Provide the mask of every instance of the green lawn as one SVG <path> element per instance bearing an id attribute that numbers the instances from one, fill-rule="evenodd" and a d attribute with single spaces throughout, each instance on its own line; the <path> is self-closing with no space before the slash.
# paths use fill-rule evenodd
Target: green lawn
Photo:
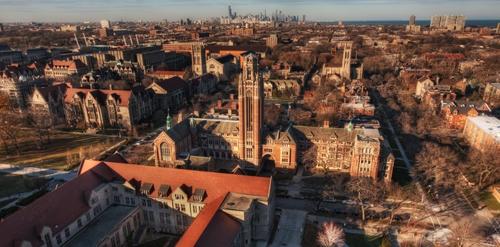
<path id="1" fill-rule="evenodd" d="M 41 167 L 58 169 L 62 170 L 71 168 L 78 164 L 82 158 L 91 158 L 108 148 L 119 142 L 120 138 L 92 135 L 67 133 L 59 132 L 50 134 L 50 142 L 39 145 L 38 138 L 36 132 L 32 130 L 23 130 L 19 138 L 20 156 L 14 150 L 14 145 L 10 145 L 10 153 L 7 153 L 3 146 L 0 146 L 0 163 Z"/>
<path id="2" fill-rule="evenodd" d="M 491 192 L 487 191 L 486 191 L 482 193 L 481 192 L 480 197 L 481 201 L 485 203 L 488 208 L 489 209 L 495 211 L 500 211 L 500 204 L 492 194 Z"/>
<path id="3" fill-rule="evenodd" d="M 23 192 L 31 191 L 38 188 L 47 182 L 47 180 L 42 178 L 37 178 L 19 175 L 16 175 L 0 173 L 0 198 Z"/>

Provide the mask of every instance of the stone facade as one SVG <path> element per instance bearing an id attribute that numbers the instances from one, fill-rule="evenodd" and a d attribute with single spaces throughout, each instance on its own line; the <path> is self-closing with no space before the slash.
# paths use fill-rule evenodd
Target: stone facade
<path id="1" fill-rule="evenodd" d="M 214 113 L 208 118 L 201 118 L 189 117 L 181 120 L 176 124 L 167 124 L 167 128 L 154 140 L 154 155 L 157 166 L 175 167 L 192 165 L 192 157 L 210 157 L 225 165 L 205 165 L 197 167 L 204 169 L 222 171 L 232 171 L 237 167 L 247 170 L 260 171 L 270 168 L 274 169 L 294 171 L 299 163 L 304 163 L 303 156 L 311 147 L 316 146 L 317 153 L 313 154 L 316 158 L 327 164 L 329 170 L 333 170 L 347 172 L 354 176 L 364 176 L 390 180 L 392 176 L 393 159 L 389 159 L 390 153 L 383 145 L 384 140 L 377 129 L 363 129 L 299 126 L 292 125 L 272 131 L 263 129 L 263 101 L 263 84 L 258 71 L 256 57 L 252 54 L 244 56 L 243 70 L 238 88 L 238 117 L 232 116 L 224 119 Z M 232 104 L 229 112 L 236 111 Z M 166 121 L 171 123 L 171 118 Z"/>

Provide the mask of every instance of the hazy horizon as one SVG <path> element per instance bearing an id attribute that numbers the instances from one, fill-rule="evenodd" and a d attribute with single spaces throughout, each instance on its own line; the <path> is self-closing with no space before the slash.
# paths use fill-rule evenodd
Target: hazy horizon
<path id="1" fill-rule="evenodd" d="M 468 20 L 495 20 L 500 19 L 498 11 L 500 4 L 500 0 L 443 0 L 439 1 L 425 0 L 320 0 L 257 0 L 251 1 L 237 0 L 233 1 L 219 0 L 208 1 L 204 0 L 111 0 L 104 1 L 92 0 L 0 0 L 0 22 L 77 22 L 90 21 L 95 22 L 105 18 L 114 21 L 157 21 L 166 19 L 170 21 L 176 21 L 182 18 L 203 19 L 224 16 L 228 13 L 227 6 L 232 5 L 233 10 L 239 14 L 254 14 L 263 13 L 267 9 L 267 16 L 277 9 L 282 10 L 284 14 L 302 16 L 304 13 L 309 21 L 396 21 L 405 20 L 412 14 L 416 15 L 417 20 L 429 20 L 432 15 L 464 14 Z"/>

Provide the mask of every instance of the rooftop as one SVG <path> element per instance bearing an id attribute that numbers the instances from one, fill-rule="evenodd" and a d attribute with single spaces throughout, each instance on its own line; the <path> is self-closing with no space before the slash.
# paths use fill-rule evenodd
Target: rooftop
<path id="1" fill-rule="evenodd" d="M 476 126 L 488 135 L 493 137 L 498 142 L 500 142 L 500 121 L 498 118 L 489 116 L 478 116 L 474 117 L 468 117 L 468 121 L 470 122 Z"/>
<path id="2" fill-rule="evenodd" d="M 136 207 L 117 205 L 110 207 L 101 213 L 99 217 L 95 219 L 75 236 L 75 237 L 65 244 L 66 246 L 79 247 L 93 246 L 97 246 L 103 238 L 107 236 L 115 230 L 114 228 L 133 211 Z"/>

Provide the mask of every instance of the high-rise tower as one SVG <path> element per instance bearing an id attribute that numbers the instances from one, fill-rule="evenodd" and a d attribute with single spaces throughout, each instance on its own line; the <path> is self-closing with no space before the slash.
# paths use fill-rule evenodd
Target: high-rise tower
<path id="1" fill-rule="evenodd" d="M 246 162 L 257 167 L 259 166 L 262 154 L 262 146 L 263 96 L 263 81 L 258 69 L 258 59 L 257 55 L 250 53 L 243 58 L 242 67 L 242 71 L 238 87 L 239 113 L 239 147 L 240 159 Z"/>
<path id="2" fill-rule="evenodd" d="M 200 42 L 201 43 L 197 43 L 193 44 L 192 49 L 192 67 L 193 73 L 199 76 L 200 76 L 206 73 L 206 59 L 205 48 L 204 44 Z"/>
<path id="3" fill-rule="evenodd" d="M 342 69 L 341 73 L 341 77 L 344 78 L 350 79 L 351 77 L 351 56 L 353 43 L 351 42 L 345 42 L 343 46 L 344 47 L 343 52 Z"/>

